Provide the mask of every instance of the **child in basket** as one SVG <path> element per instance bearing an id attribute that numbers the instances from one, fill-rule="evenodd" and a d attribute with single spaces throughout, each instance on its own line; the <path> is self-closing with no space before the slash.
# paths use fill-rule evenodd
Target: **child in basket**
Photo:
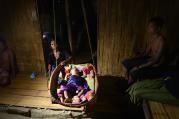
<path id="1" fill-rule="evenodd" d="M 79 75 L 79 70 L 77 68 L 74 68 L 71 70 L 71 74 L 65 83 L 64 81 L 60 86 L 60 88 L 58 92 L 58 96 L 60 97 L 61 101 L 61 102 L 68 103 L 79 103 L 86 100 L 82 95 L 83 95 L 88 91 L 90 90 L 88 85 L 85 79 L 80 76 Z"/>

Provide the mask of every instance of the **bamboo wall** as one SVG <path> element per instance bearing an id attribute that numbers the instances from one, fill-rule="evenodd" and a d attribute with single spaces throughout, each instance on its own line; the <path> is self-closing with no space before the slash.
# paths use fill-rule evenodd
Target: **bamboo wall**
<path id="1" fill-rule="evenodd" d="M 39 25 L 37 15 L 36 16 L 35 0 L 1 0 L 0 3 L 0 14 L 1 18 L 0 20 L 1 36 L 5 37 L 9 44 L 15 53 L 17 60 L 17 64 L 20 72 L 30 72 L 35 71 L 40 72 L 44 72 L 45 68 L 44 63 L 45 65 L 44 60 L 42 44 Z"/>
<path id="2" fill-rule="evenodd" d="M 178 0 L 98 0 L 98 46 L 97 53 L 98 73 L 101 75 L 122 75 L 122 70 L 121 61 L 126 58 L 138 51 L 141 51 L 144 47 L 147 35 L 146 34 L 146 30 L 147 22 L 150 17 L 158 15 L 164 17 L 166 25 L 165 28 L 168 29 L 164 31 L 167 33 L 167 38 L 170 44 L 173 48 L 178 46 L 178 40 L 179 36 L 178 32 L 179 24 L 179 12 L 178 8 L 179 2 Z"/>

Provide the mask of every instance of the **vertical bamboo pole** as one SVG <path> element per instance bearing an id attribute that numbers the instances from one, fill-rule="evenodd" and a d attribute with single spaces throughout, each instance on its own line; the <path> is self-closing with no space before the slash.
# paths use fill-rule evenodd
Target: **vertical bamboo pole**
<path id="1" fill-rule="evenodd" d="M 40 51 L 38 53 L 39 59 L 41 59 L 40 65 L 43 67 L 40 67 L 40 69 L 41 73 L 45 74 L 46 77 L 46 73 L 45 58 L 44 49 L 42 37 L 42 25 L 40 21 L 40 17 L 38 7 L 38 1 L 36 0 L 34 0 L 34 9 L 36 10 L 37 20 L 37 27 L 41 36 L 40 43 L 42 44 L 42 48 L 40 53 Z M 38 60 L 36 64 L 38 64 L 39 61 Z M 42 54 L 41 52 L 43 52 Z"/>
<path id="2" fill-rule="evenodd" d="M 95 66 L 95 64 L 93 54 L 91 41 L 91 37 L 90 37 L 88 23 L 86 13 L 84 1 L 82 0 L 81 1 L 81 3 L 83 14 L 84 19 L 87 33 L 88 41 L 90 49 L 92 61 L 93 61 L 93 65 Z"/>
<path id="3" fill-rule="evenodd" d="M 54 29 L 53 34 L 54 32 L 54 37 L 55 43 L 57 43 L 56 40 L 57 40 L 56 37 L 56 20 L 55 7 L 55 0 L 53 0 L 53 22 L 54 28 L 53 26 Z M 57 58 L 56 61 L 56 68 L 58 64 L 57 63 Z"/>
<path id="4" fill-rule="evenodd" d="M 67 27 L 68 37 L 70 48 L 72 54 L 72 58 L 73 58 L 72 62 L 74 62 L 74 53 L 72 43 L 72 34 L 71 29 L 70 16 L 69 5 L 69 1 L 67 0 L 65 0 L 65 9 L 66 15 Z"/>

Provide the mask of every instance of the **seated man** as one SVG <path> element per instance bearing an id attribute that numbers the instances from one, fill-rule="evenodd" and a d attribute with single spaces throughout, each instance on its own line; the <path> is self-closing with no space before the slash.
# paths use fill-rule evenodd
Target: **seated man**
<path id="1" fill-rule="evenodd" d="M 14 64 L 14 60 L 13 55 L 10 49 L 8 48 L 6 43 L 4 39 L 0 38 L 0 86 L 5 86 L 11 83 L 11 78 L 14 78 L 15 74 Z"/>
<path id="2" fill-rule="evenodd" d="M 134 82 L 134 81 L 138 79 L 151 78 L 156 78 L 160 71 L 162 65 L 163 67 L 165 63 L 166 65 L 166 53 L 167 47 L 166 41 L 161 32 L 161 29 L 163 25 L 163 20 L 159 17 L 153 17 L 149 22 L 148 27 L 149 39 L 149 43 L 147 44 L 147 48 L 145 53 L 142 56 L 125 60 L 122 63 L 126 70 L 128 75 L 127 74 L 128 83 L 130 84 Z"/>

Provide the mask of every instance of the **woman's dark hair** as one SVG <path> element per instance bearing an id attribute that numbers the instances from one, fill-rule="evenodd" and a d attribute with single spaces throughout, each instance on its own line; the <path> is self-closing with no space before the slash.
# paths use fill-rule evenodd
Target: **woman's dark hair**
<path id="1" fill-rule="evenodd" d="M 62 48 L 59 41 L 56 39 L 56 40 L 52 37 L 51 41 L 50 42 L 54 41 L 58 46 L 58 48 L 57 46 L 58 50 L 62 50 Z"/>
<path id="2" fill-rule="evenodd" d="M 162 28 L 164 24 L 164 22 L 163 18 L 159 16 L 154 16 L 156 17 L 152 17 L 149 21 L 149 23 L 154 23 L 157 27 Z"/>

